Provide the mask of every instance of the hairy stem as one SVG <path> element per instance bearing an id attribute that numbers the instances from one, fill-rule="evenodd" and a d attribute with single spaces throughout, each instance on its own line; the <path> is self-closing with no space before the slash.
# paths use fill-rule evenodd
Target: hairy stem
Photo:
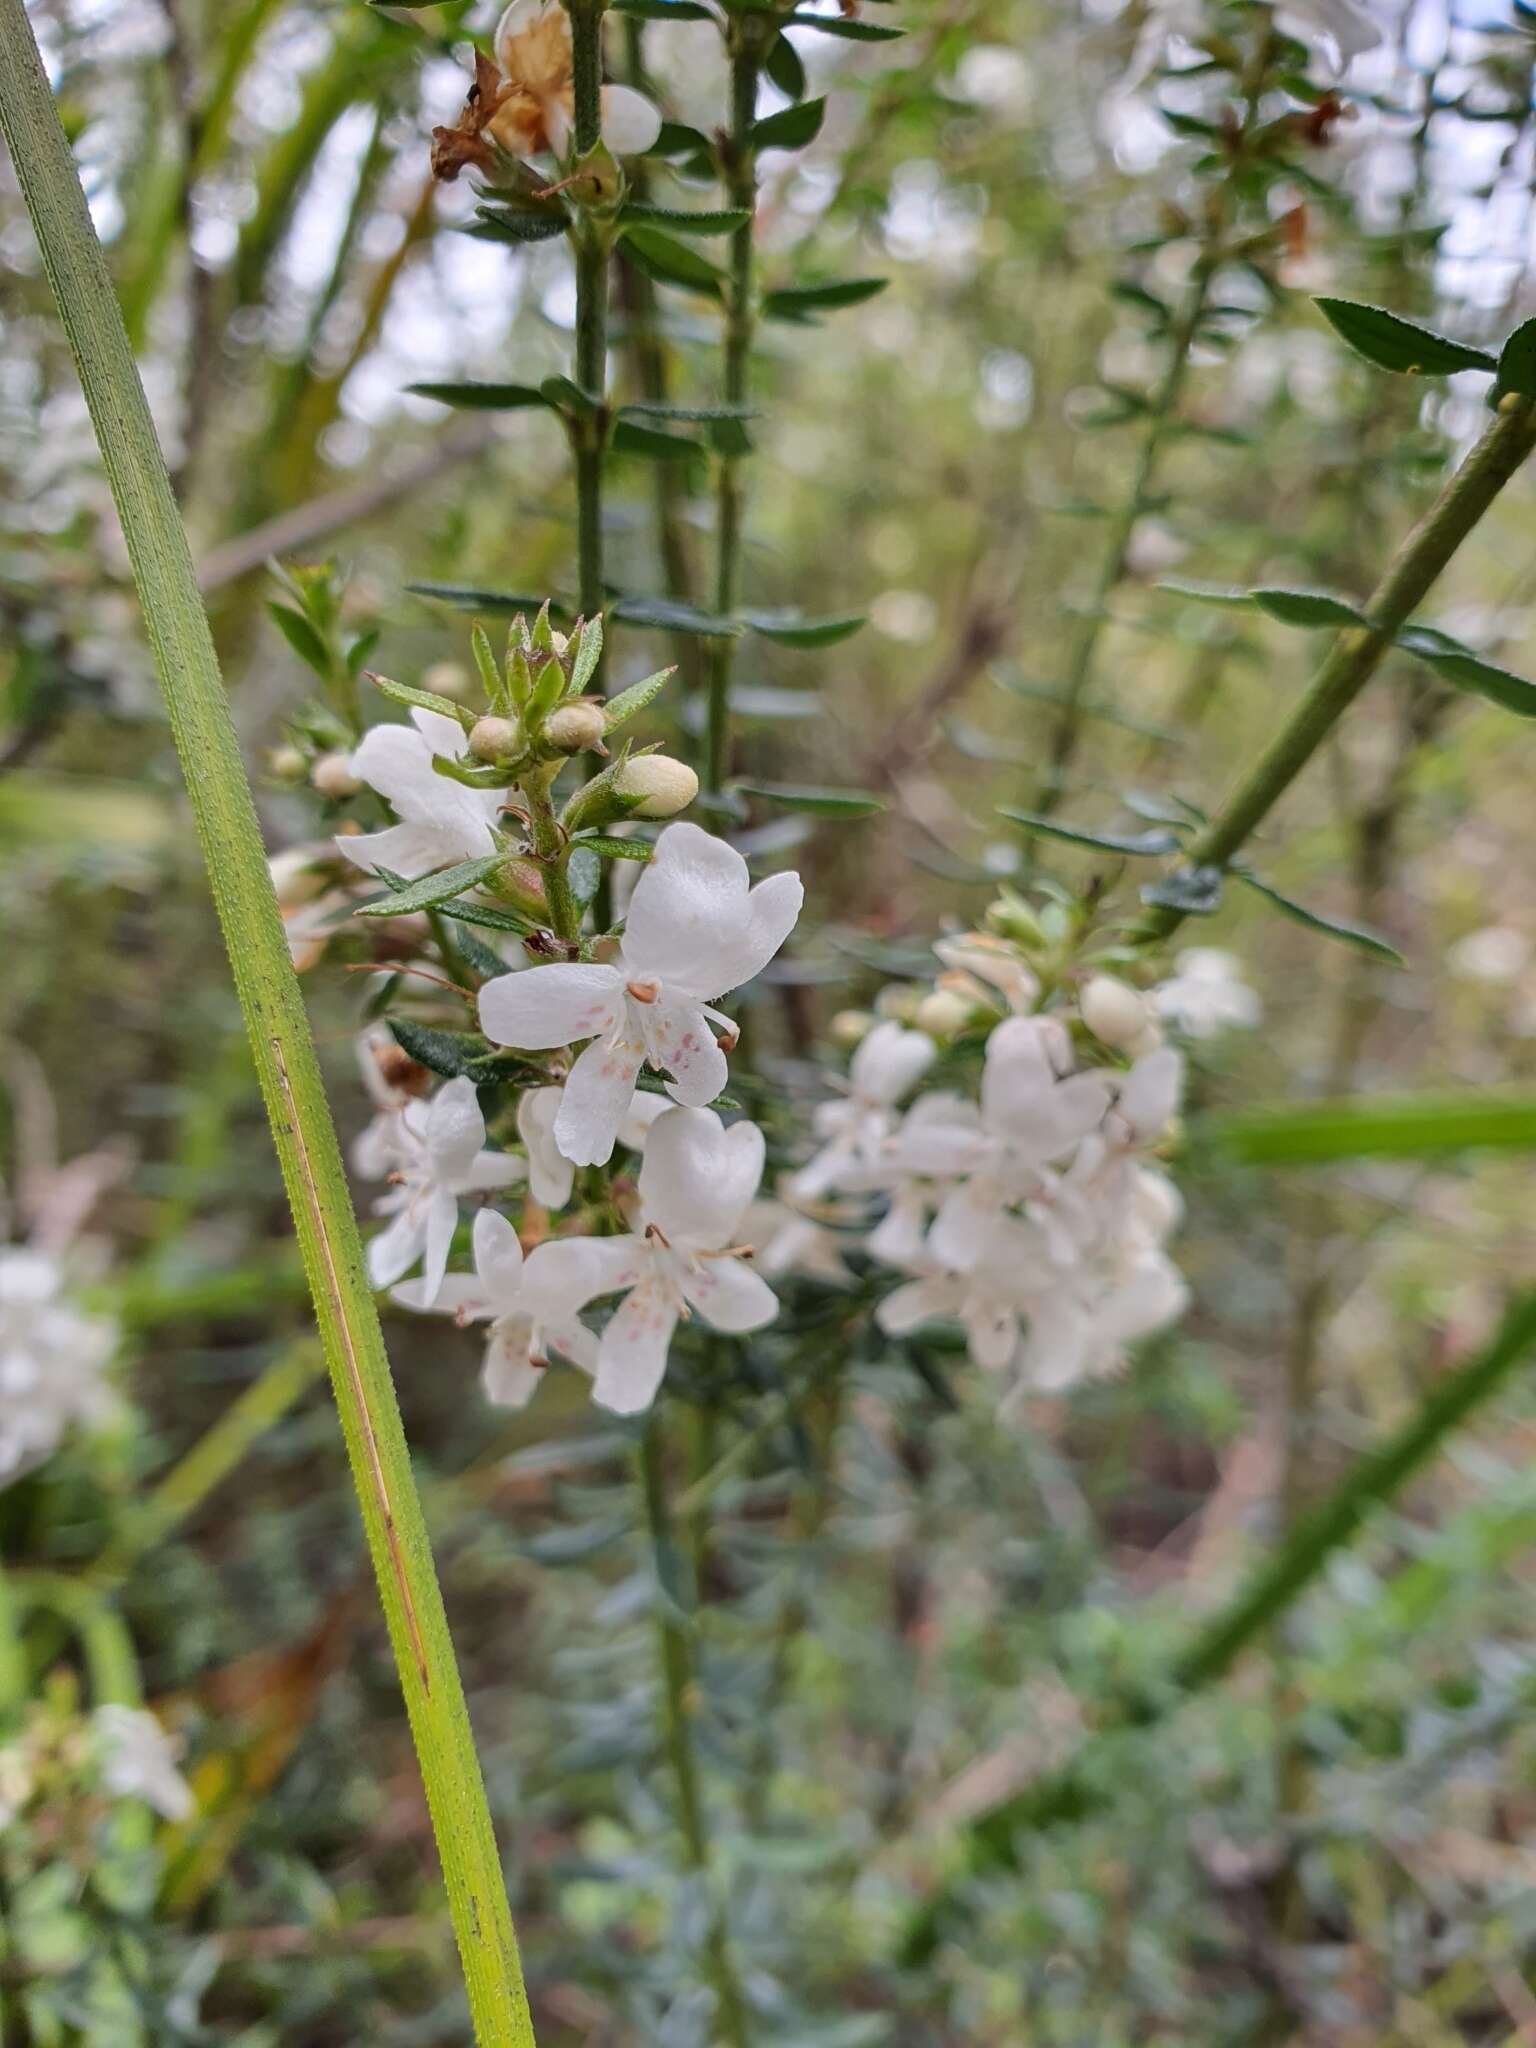
<path id="1" fill-rule="evenodd" d="M 590 618 L 601 612 L 605 598 L 603 510 L 604 460 L 608 426 L 606 401 L 609 270 L 609 239 L 606 228 L 584 208 L 572 233 L 577 299 L 575 343 L 575 382 L 593 405 L 572 423 L 578 526 L 578 597 L 581 613 Z M 578 160 L 598 145 L 601 137 L 601 105 L 603 0 L 567 0 L 572 30 L 574 151 Z"/>
<path id="2" fill-rule="evenodd" d="M 722 146 L 727 204 L 755 214 L 757 191 L 756 157 L 752 142 L 761 55 L 761 15 L 734 16 L 729 33 L 731 104 L 730 126 Z M 721 394 L 728 405 L 744 405 L 748 394 L 750 363 L 755 327 L 754 290 L 754 219 L 734 230 L 730 237 Z M 729 617 L 738 602 L 743 502 L 742 455 L 732 452 L 720 458 L 717 487 L 715 610 Z M 722 789 L 730 768 L 730 697 L 734 664 L 735 639 L 725 637 L 709 642 L 705 785 L 712 793 Z"/>
<path id="3" fill-rule="evenodd" d="M 88 404 L 122 526 L 300 1242 L 436 1835 L 480 2048 L 527 2048 L 533 2038 L 499 1855 L 336 1137 L 268 871 L 261 836 L 182 527 L 112 287 L 22 0 L 0 0 L 0 117 Z"/>
<path id="4" fill-rule="evenodd" d="M 1190 866 L 1223 869 L 1299 775 L 1371 679 L 1400 630 L 1509 481 L 1536 448 L 1536 405 L 1511 396 L 1421 521 L 1406 538 L 1365 608 L 1371 625 L 1346 630 L 1336 640 L 1299 705 L 1206 830 L 1192 844 L 1186 857 Z M 1133 936 L 1142 944 L 1159 943 L 1180 925 L 1186 912 L 1159 905 L 1148 912 Z"/>
<path id="5" fill-rule="evenodd" d="M 729 2048 L 750 2048 L 751 2034 L 745 1999 L 737 1976 L 723 1904 L 718 1895 L 693 1733 L 698 1693 L 690 1627 L 675 1612 L 675 1598 L 684 1570 L 669 1512 L 664 1451 L 660 1424 L 654 1417 L 648 1424 L 640 1448 L 641 1484 L 658 1585 L 658 1631 L 663 1697 L 663 1735 L 676 1786 L 678 1815 L 687 1866 L 710 1890 L 710 1919 L 705 1941 L 704 1970 L 716 2000 L 716 2021 L 721 2041 Z"/>

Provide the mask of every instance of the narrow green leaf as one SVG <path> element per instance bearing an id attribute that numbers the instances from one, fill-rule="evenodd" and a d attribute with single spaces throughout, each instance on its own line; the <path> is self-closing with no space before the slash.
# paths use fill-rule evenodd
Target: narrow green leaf
<path id="1" fill-rule="evenodd" d="M 620 407 L 620 417 L 688 423 L 705 423 L 746 421 L 758 416 L 758 408 L 742 404 L 695 404 L 686 402 L 632 401 Z"/>
<path id="2" fill-rule="evenodd" d="M 610 607 L 610 616 L 626 624 L 675 632 L 689 633 L 705 638 L 736 638 L 745 630 L 737 620 L 707 613 L 669 598 L 628 595 L 617 598 Z"/>
<path id="3" fill-rule="evenodd" d="M 1139 892 L 1141 900 L 1148 905 L 1176 910 L 1183 915 L 1213 915 L 1221 905 L 1225 877 L 1221 869 L 1197 865 L 1180 869 L 1156 882 L 1143 886 Z"/>
<path id="4" fill-rule="evenodd" d="M 584 620 L 572 663 L 568 695 L 579 696 L 585 691 L 595 672 L 603 649 L 605 634 L 604 623 L 600 614 Z"/>
<path id="5" fill-rule="evenodd" d="M 1432 1158 L 1476 1150 L 1536 1151 L 1536 1091 L 1510 1090 L 1378 1094 L 1290 1103 L 1264 1104 L 1206 1119 L 1197 1127 L 1199 1136 L 1245 1164 L 1266 1166 L 1317 1165 L 1370 1157 Z"/>
<path id="6" fill-rule="evenodd" d="M 1235 878 L 1267 899 L 1291 919 L 1311 929 L 1350 944 L 1365 952 L 1398 966 L 1405 964 L 1401 955 L 1389 941 L 1369 928 L 1347 920 L 1318 912 L 1296 902 L 1248 870 L 1234 866 L 1230 871 Z"/>
<path id="7" fill-rule="evenodd" d="M 807 146 L 819 133 L 826 111 L 826 99 L 823 97 L 794 104 L 755 123 L 750 136 L 750 146 L 757 151 L 776 148 L 797 149 Z"/>
<path id="8" fill-rule="evenodd" d="M 526 936 L 540 928 L 536 921 L 504 907 L 459 900 L 443 906 L 439 914 L 454 921 L 481 928 Z"/>
<path id="9" fill-rule="evenodd" d="M 751 210 L 743 208 L 703 210 L 674 209 L 632 201 L 624 207 L 619 217 L 621 227 L 628 231 L 635 227 L 653 227 L 674 235 L 709 237 L 724 235 L 750 223 L 753 217 Z"/>
<path id="10" fill-rule="evenodd" d="M 607 731 L 612 732 L 650 704 L 676 671 L 672 665 L 633 684 L 610 699 L 604 707 Z"/>
<path id="11" fill-rule="evenodd" d="M 905 33 L 904 29 L 883 26 L 850 16 L 796 12 L 787 18 L 786 26 L 808 29 L 843 39 L 873 42 L 900 39 Z"/>
<path id="12" fill-rule="evenodd" d="M 1536 717 L 1536 686 L 1526 679 L 1483 659 L 1451 636 L 1431 627 L 1409 626 L 1397 635 L 1396 646 L 1427 664 L 1437 676 L 1458 689 L 1476 694 L 1522 717 Z"/>
<path id="13" fill-rule="evenodd" d="M 764 67 L 770 82 L 793 103 L 804 99 L 808 83 L 803 61 L 793 43 L 780 33 L 770 48 Z"/>
<path id="14" fill-rule="evenodd" d="M 821 816 L 849 818 L 873 814 L 887 808 L 885 800 L 877 794 L 867 791 L 737 780 L 730 787 L 735 794 L 769 801 L 790 810 Z"/>
<path id="15" fill-rule="evenodd" d="M 889 279 L 872 277 L 837 280 L 817 285 L 786 288 L 767 292 L 762 299 L 762 312 L 766 318 L 801 324 L 813 322 L 820 314 L 861 303 L 883 291 L 889 283 Z"/>
<path id="16" fill-rule="evenodd" d="M 476 721 L 476 714 L 469 708 L 441 695 L 395 681 L 376 672 L 366 671 L 365 678 L 386 697 L 401 704 L 432 711 L 455 720 L 467 734 Z"/>
<path id="17" fill-rule="evenodd" d="M 506 862 L 507 856 L 503 850 L 490 855 L 474 858 L 414 881 L 383 899 L 358 908 L 355 915 L 373 918 L 390 917 L 424 910 L 449 902 L 485 880 Z"/>
<path id="18" fill-rule="evenodd" d="M 497 411 L 551 406 L 552 402 L 545 393 L 533 387 L 514 383 L 467 382 L 416 382 L 405 387 L 409 393 L 431 399 L 459 409 Z"/>
<path id="19" fill-rule="evenodd" d="M 756 633 L 777 643 L 800 648 L 815 648 L 835 644 L 857 632 L 866 622 L 867 614 L 851 614 L 808 619 L 793 611 L 747 610 L 740 614 L 744 623 Z"/>
<path id="20" fill-rule="evenodd" d="M 1249 592 L 1254 605 L 1282 624 L 1306 628 L 1370 627 L 1370 620 L 1351 602 L 1334 594 L 1316 590 L 1260 587 Z"/>
<path id="21" fill-rule="evenodd" d="M 656 280 L 718 298 L 723 288 L 723 274 L 718 267 L 682 241 L 655 228 L 641 226 L 625 229 L 624 245 L 643 271 Z"/>
<path id="22" fill-rule="evenodd" d="M 588 845 L 578 842 L 571 847 L 566 864 L 566 879 L 576 904 L 583 909 L 591 903 L 596 896 L 602 875 L 601 861 L 595 851 Z"/>
<path id="23" fill-rule="evenodd" d="M 1497 360 L 1483 349 L 1459 343 L 1377 307 L 1330 297 L 1318 297 L 1313 302 L 1343 339 L 1358 353 L 1380 368 L 1400 373 L 1443 375 L 1467 369 L 1498 370 Z"/>
<path id="24" fill-rule="evenodd" d="M 607 0 L 610 11 L 649 20 L 713 20 L 717 17 L 710 8 L 701 4 L 699 0 Z"/>
<path id="25" fill-rule="evenodd" d="M 506 244 L 523 245 L 555 239 L 566 233 L 570 221 L 563 211 L 482 207 L 478 210 L 475 222 L 459 230 L 474 238 Z"/>
<path id="26" fill-rule="evenodd" d="M 670 433 L 641 421 L 620 416 L 615 422 L 610 436 L 610 446 L 613 453 L 651 460 L 671 461 L 684 460 L 699 456 L 705 452 L 701 443 L 685 435 Z"/>
<path id="27" fill-rule="evenodd" d="M 1154 829 L 1138 833 L 1115 833 L 1072 825 L 1012 806 L 997 806 L 1000 815 L 1034 833 L 1098 851 L 1129 857 L 1147 857 L 1164 855 L 1178 850 L 1179 840 L 1171 830 Z"/>
<path id="28" fill-rule="evenodd" d="M 331 674 L 331 657 L 323 640 L 307 618 L 289 606 L 268 600 L 268 613 L 297 657 L 320 677 L 328 681 Z"/>
<path id="29" fill-rule="evenodd" d="M 546 600 L 528 593 L 502 591 L 430 581 L 408 583 L 405 587 L 410 593 L 432 599 L 461 610 L 498 615 L 518 613 L 536 613 Z M 551 617 L 567 621 L 572 615 L 571 609 L 558 599 L 549 599 Z"/>
<path id="30" fill-rule="evenodd" d="M 650 841 L 639 839 L 625 839 L 606 835 L 594 834 L 590 835 L 577 835 L 577 843 L 590 849 L 601 858 L 615 858 L 648 863 L 654 856 L 654 846 Z"/>
<path id="31" fill-rule="evenodd" d="M 403 1050 L 420 1065 L 445 1078 L 473 1077 L 473 1066 L 494 1051 L 485 1039 L 477 1034 L 452 1032 L 425 1026 L 402 1015 L 387 1019 L 389 1030 Z"/>
<path id="32" fill-rule="evenodd" d="M 712 156 L 713 146 L 708 136 L 696 128 L 677 122 L 664 121 L 657 140 L 647 154 L 664 158 L 701 155 Z"/>
<path id="33" fill-rule="evenodd" d="M 1524 322 L 1511 333 L 1500 354 L 1496 379 L 1490 393 L 1490 404 L 1494 406 L 1506 395 L 1512 393 L 1522 397 L 1536 399 L 1536 318 Z"/>

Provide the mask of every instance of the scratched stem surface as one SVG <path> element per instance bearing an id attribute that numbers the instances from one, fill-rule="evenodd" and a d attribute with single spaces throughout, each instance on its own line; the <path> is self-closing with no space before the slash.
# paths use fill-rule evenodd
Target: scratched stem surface
<path id="1" fill-rule="evenodd" d="M 22 2 L 0 0 L 0 118 L 79 373 L 124 532 L 302 1251 L 431 1812 L 479 2048 L 523 2048 L 534 2040 L 495 1838 L 343 1167 L 266 863 L 261 837 L 184 535 L 116 299 Z"/>

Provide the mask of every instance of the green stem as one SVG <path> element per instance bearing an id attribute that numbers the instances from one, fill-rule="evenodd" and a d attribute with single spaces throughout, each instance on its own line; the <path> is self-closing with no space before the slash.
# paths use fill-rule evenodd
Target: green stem
<path id="1" fill-rule="evenodd" d="M 483 2048 L 528 2048 L 533 2038 L 498 1850 L 335 1132 L 266 865 L 261 836 L 186 542 L 106 266 L 22 1 L 0 0 L 0 118 L 83 387 L 125 537 L 306 1268 L 439 1849 L 477 2040 Z"/>
<path id="2" fill-rule="evenodd" d="M 676 1786 L 679 1824 L 688 1868 L 710 1891 L 710 1923 L 705 1942 L 705 1970 L 716 1999 L 716 2018 L 721 2040 L 731 2048 L 750 2048 L 751 2033 L 745 2000 L 736 1971 L 723 1905 L 718 1895 L 693 1733 L 698 1694 L 690 1625 L 678 1616 L 675 1596 L 684 1573 L 668 1507 L 666 1470 L 660 1423 L 652 1417 L 640 1445 L 640 1479 L 657 1578 L 658 1628 L 663 1694 L 663 1734 Z"/>
<path id="3" fill-rule="evenodd" d="M 722 145 L 727 203 L 755 215 L 757 192 L 756 156 L 752 144 L 761 53 L 762 15 L 733 17 L 729 33 L 731 97 L 731 125 Z M 734 230 L 730 239 L 721 392 L 727 405 L 744 405 L 748 396 L 750 361 L 755 329 L 754 284 L 754 218 Z M 732 615 L 738 601 L 743 506 L 742 457 L 734 453 L 721 457 L 717 481 L 715 610 L 722 616 Z M 710 793 L 721 791 L 730 769 L 730 698 L 736 641 L 728 637 L 710 641 L 704 780 Z"/>
<path id="4" fill-rule="evenodd" d="M 1312 758 L 1371 679 L 1402 628 L 1458 550 L 1536 446 L 1536 405 L 1511 396 L 1425 516 L 1406 538 L 1365 607 L 1371 626 L 1347 629 L 1335 641 L 1301 702 L 1206 830 L 1189 847 L 1186 858 L 1190 867 L 1224 868 Z M 1156 907 L 1142 920 L 1133 937 L 1141 944 L 1156 944 L 1178 927 L 1186 913 L 1172 907 Z"/>
<path id="5" fill-rule="evenodd" d="M 1227 169 L 1211 195 L 1199 251 L 1189 277 L 1180 311 L 1167 336 L 1167 363 L 1145 414 L 1140 446 L 1127 493 L 1112 518 L 1107 546 L 1092 596 L 1075 634 L 1064 686 L 1064 701 L 1052 732 L 1046 762 L 1035 797 L 1035 807 L 1048 815 L 1060 799 L 1081 732 L 1080 704 L 1091 685 L 1109 601 L 1126 573 L 1135 529 L 1150 502 L 1156 470 L 1187 381 L 1191 351 L 1208 304 L 1212 284 L 1224 257 L 1238 179 L 1256 122 L 1273 44 L 1273 29 L 1266 27 L 1259 32 L 1239 85 L 1245 109 L 1232 141 Z"/>
<path id="6" fill-rule="evenodd" d="M 604 458 L 608 427 L 606 400 L 610 238 L 604 225 L 584 209 L 572 233 L 577 299 L 575 346 L 575 382 L 596 407 L 572 421 L 578 525 L 578 596 L 581 613 L 591 618 L 602 611 L 605 598 L 603 512 Z M 598 145 L 601 136 L 602 0 L 567 0 L 572 32 L 574 153 L 578 160 Z"/>
<path id="7" fill-rule="evenodd" d="M 581 912 L 570 889 L 566 869 L 571 845 L 556 816 L 550 792 L 558 766 L 526 775 L 520 786 L 529 806 L 530 836 L 541 867 L 552 926 L 558 937 L 574 946 L 580 940 Z"/>

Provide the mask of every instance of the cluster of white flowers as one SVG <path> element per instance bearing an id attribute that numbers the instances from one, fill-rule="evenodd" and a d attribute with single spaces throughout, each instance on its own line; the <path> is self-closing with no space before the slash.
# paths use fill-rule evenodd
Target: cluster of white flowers
<path id="1" fill-rule="evenodd" d="M 177 1765 L 182 1746 L 178 1738 L 170 1734 L 151 1711 L 107 1703 L 94 1709 L 92 1723 L 102 1782 L 113 1797 L 141 1799 L 169 1821 L 187 1820 L 195 1809 L 195 1797 Z"/>
<path id="2" fill-rule="evenodd" d="M 22 1245 L 0 1245 L 0 1485 L 16 1477 L 53 1452 L 71 1425 L 98 1423 L 112 1411 L 112 1396 L 106 1374 L 118 1340 L 117 1326 L 108 1318 L 84 1311 L 70 1295 L 64 1263 L 51 1251 Z"/>
<path id="3" fill-rule="evenodd" d="M 480 1022 L 492 1042 L 526 1051 L 553 1052 L 586 1042 L 561 1085 L 528 1089 L 518 1103 L 517 1126 L 527 1157 L 487 1150 L 485 1125 L 471 1080 L 451 1079 L 428 1101 L 396 1098 L 371 1056 L 364 1063 L 379 1110 L 353 1156 L 359 1170 L 393 1182 L 375 1208 L 392 1220 L 369 1247 L 370 1277 L 384 1287 L 422 1261 L 422 1276 L 394 1289 L 403 1305 L 490 1323 L 483 1383 L 492 1399 L 517 1406 L 529 1398 L 552 1351 L 593 1373 L 595 1399 L 620 1413 L 648 1407 L 662 1378 L 675 1324 L 693 1311 L 720 1331 L 763 1328 L 778 1312 L 773 1290 L 748 1266 L 739 1228 L 762 1178 L 763 1132 L 746 1120 L 726 1128 L 708 1105 L 723 1089 L 737 1028 L 711 1004 L 758 974 L 783 944 L 799 915 L 803 893 L 799 877 L 786 872 L 752 886 L 742 855 L 690 823 L 668 827 L 633 891 L 617 961 L 530 966 L 489 980 L 480 991 Z M 508 1220 L 486 1209 L 474 1221 L 474 1275 L 446 1272 L 461 1197 L 523 1182 L 544 1209 L 562 1209 L 571 1199 L 578 1167 L 606 1163 L 620 1142 L 643 1155 L 630 1230 L 620 1236 L 553 1236 L 527 1255 Z M 580 1320 L 590 1302 L 623 1295 L 599 1340 Z M 636 1091 L 646 1063 L 669 1077 L 666 1096 Z"/>

